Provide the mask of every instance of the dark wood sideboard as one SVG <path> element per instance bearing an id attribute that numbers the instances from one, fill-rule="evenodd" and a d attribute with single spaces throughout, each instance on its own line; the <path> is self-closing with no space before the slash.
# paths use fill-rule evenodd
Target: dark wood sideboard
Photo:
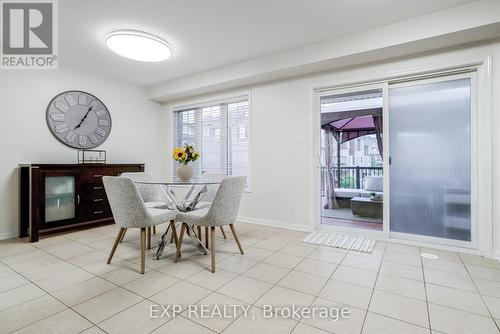
<path id="1" fill-rule="evenodd" d="M 144 172 L 144 164 L 84 164 L 30 164 L 28 165 L 20 165 L 19 169 L 20 177 L 20 199 L 19 238 L 28 236 L 31 243 L 39 240 L 39 233 L 48 232 L 86 224 L 112 221 L 112 215 L 102 182 L 102 176 L 117 176 L 124 172 Z"/>

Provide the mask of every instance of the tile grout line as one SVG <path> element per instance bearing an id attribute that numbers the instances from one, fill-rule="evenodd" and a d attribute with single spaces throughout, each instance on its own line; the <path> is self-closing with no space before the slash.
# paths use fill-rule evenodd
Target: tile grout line
<path id="1" fill-rule="evenodd" d="M 424 287 L 425 299 L 427 313 L 428 319 L 429 329 L 429 333 L 432 333 L 432 329 L 431 318 L 430 313 L 428 296 L 427 291 L 427 285 L 425 273 L 424 262 L 422 256 L 421 257 L 422 251 L 422 247 L 419 247 L 419 251 L 421 264 L 422 270 L 423 283 Z"/>
<path id="2" fill-rule="evenodd" d="M 284 245 L 276 250 L 275 250 L 269 255 L 259 260 L 252 260 L 256 262 L 255 264 L 247 269 L 242 273 L 236 273 L 236 276 L 232 279 L 217 289 L 219 289 L 233 280 L 238 278 L 239 277 L 244 276 L 244 273 L 260 263 L 267 263 L 263 261 L 277 253 L 290 255 L 294 255 L 295 254 L 282 253 L 281 250 L 289 245 L 294 244 L 298 239 L 299 238 L 295 238 L 291 240 L 290 240 Z M 114 289 L 120 287 L 135 294 L 134 292 L 127 289 L 122 286 L 117 284 L 102 277 L 97 274 L 88 271 L 84 269 L 80 265 L 76 265 L 68 261 L 77 256 L 84 255 L 82 254 L 73 256 L 73 257 L 66 259 L 62 259 L 57 256 L 50 253 L 44 249 L 36 247 L 37 246 L 30 246 L 36 249 L 40 250 L 47 254 L 55 257 L 66 263 L 73 265 L 77 268 L 83 269 L 83 270 L 88 272 L 94 276 L 93 278 L 97 277 L 112 283 L 115 287 Z M 424 287 L 427 309 L 429 320 L 429 328 L 430 326 L 429 301 L 428 299 L 427 290 L 427 283 L 425 280 L 424 265 L 423 267 L 422 259 L 420 259 L 420 260 L 422 264 L 421 268 L 423 273 L 424 279 L 423 284 L 424 282 Z M 305 260 L 308 259 L 309 255 L 305 255 L 307 256 L 302 257 L 302 260 L 298 262 L 295 266 L 291 268 L 286 268 L 289 269 L 285 275 L 279 280 L 268 290 L 263 294 L 265 294 L 271 289 L 276 286 L 277 286 L 280 281 L 287 275 L 292 271 Z M 179 279 L 179 278 L 153 268 L 147 268 L 153 272 L 157 272 L 164 275 L 171 276 L 177 279 Z M 16 274 L 18 274 L 24 278 L 26 277 L 20 272 L 5 264 L 6 267 L 10 269 Z M 340 264 L 338 264 L 335 268 L 331 275 L 329 277 L 326 282 L 327 282 L 332 279 L 333 274 L 337 271 Z M 378 279 L 379 274 L 381 269 L 381 265 L 384 261 L 382 256 L 381 262 L 378 269 L 376 282 Z M 75 240 L 69 238 L 63 237 L 64 238 L 68 240 L 68 241 L 77 242 L 83 245 L 88 246 Z M 124 261 L 131 264 L 136 264 L 136 263 L 128 259 L 121 259 Z M 300 322 L 302 322 L 302 319 L 299 319 L 292 330 L 293 332 Z M 35 286 L 39 287 L 35 282 L 30 279 L 27 279 L 27 281 L 30 282 L 25 284 L 33 283 Z M 490 312 L 488 306 L 487 308 L 489 313 L 491 318 L 492 318 L 498 329 L 498 324 L 495 322 L 493 317 Z M 372 291 L 369 304 L 370 305 L 373 294 L 375 289 L 375 285 L 374 284 Z M 40 290 L 42 290 L 52 297 L 53 297 L 58 300 L 57 298 L 50 293 L 43 289 Z M 101 249 L 89 246 L 99 252 L 105 252 Z M 320 291 L 315 297 L 315 299 L 319 298 L 319 294 L 323 289 L 325 285 L 323 285 L 323 286 L 320 290 Z M 204 270 L 202 268 L 200 271 L 192 274 L 191 273 L 189 277 L 191 277 Z M 188 261 L 199 264 L 204 264 L 199 262 L 187 259 L 186 261 Z M 471 274 L 466 266 L 467 273 L 469 278 L 472 278 Z M 141 279 L 141 277 L 138 278 L 130 281 L 122 285 L 125 285 L 131 282 Z M 179 282 L 176 283 L 164 289 L 160 290 L 160 292 L 165 290 L 179 283 Z M 149 297 L 144 298 L 144 297 L 139 295 L 142 299 L 143 300 L 139 302 L 141 302 L 145 300 L 149 300 L 150 301 Z M 342 259 L 341 264 L 345 259 L 345 258 L 349 253 L 350 252 L 346 253 L 345 253 Z M 207 289 L 211 291 L 209 295 L 214 293 L 220 293 L 216 291 L 218 290 L 213 290 Z M 450 274 L 455 274 L 449 272 L 440 270 L 438 269 L 433 269 L 438 271 L 443 272 Z M 365 313 L 365 318 L 363 322 L 363 327 L 361 328 L 364 328 L 365 323 L 368 311 L 368 309 L 366 315 Z M 460 256 L 460 260 L 463 266 L 465 267 L 464 260 Z M 82 282 L 79 282 L 68 287 L 68 288 L 75 285 L 80 284 L 89 280 L 86 280 Z M 483 268 L 491 268 L 488 266 L 478 265 Z M 72 307 L 68 307 L 67 305 L 63 303 L 67 308 L 72 310 L 74 311 Z M 47 317 L 46 318 L 56 315 L 54 314 L 57 314 L 61 312 L 57 312 Z M 252 232 L 253 230 L 242 234 L 242 236 Z M 480 293 L 478 293 L 480 294 L 484 304 L 484 296 Z M 226 328 L 230 326 L 237 318 L 235 318 Z M 293 289 L 290 290 L 301 292 L 299 293 L 304 293 L 304 292 Z M 472 280 L 477 291 L 477 286 L 473 280 Z M 121 268 L 117 268 L 109 272 L 112 272 Z M 121 311 L 116 314 L 118 314 L 124 311 L 129 308 L 125 308 L 127 309 Z M 46 319 L 44 318 L 39 320 L 35 321 L 35 323 L 44 319 Z M 405 322 L 407 322 L 399 319 L 393 318 L 394 319 Z M 273 240 L 271 239 L 260 239 L 263 240 Z M 189 283 L 197 285 L 198 284 L 194 283 L 189 282 Z M 30 324 L 25 326 L 21 328 L 23 328 L 32 324 L 33 323 Z M 492 281 L 494 280 L 491 280 L 486 279 L 484 280 Z M 252 247 L 252 245 L 248 245 L 248 247 Z M 466 312 L 468 311 L 461 310 L 460 311 Z M 26 259 L 27 262 L 31 259 Z M 99 262 L 99 260 L 94 262 L 95 263 Z M 463 290 L 461 289 L 456 289 L 461 291 Z M 97 328 L 101 328 L 100 327 L 96 325 Z M 384 249 L 384 254 L 386 250 L 387 249 Z M 11 289 L 9 289 L 5 291 L 9 291 Z M 24 303 L 22 303 L 18 305 L 22 305 Z M 255 306 L 254 302 L 253 304 L 250 304 Z M 452 307 L 451 307 L 449 308 L 456 309 Z M 24 261 L 23 259 L 22 261 L 18 261 L 20 262 Z M 438 284 L 437 284 L 439 286 L 443 286 Z M 233 297 L 228 296 L 228 297 L 233 298 Z M 93 324 L 94 323 L 90 321 L 90 323 L 92 323 Z M 163 323 L 160 327 L 164 325 Z M 226 242 L 230 242 L 229 240 Z M 41 255 L 39 256 L 43 256 L 45 255 Z M 405 279 L 409 279 L 411 278 L 407 278 Z M 452 287 L 448 287 L 446 288 L 450 288 Z M 75 312 L 79 314 L 79 313 L 75 311 Z M 473 312 L 469 312 L 467 313 L 471 313 Z M 98 235 L 100 234 L 95 233 Z M 1 262 L 3 263 L 3 261 L 0 261 Z M 92 299 L 91 297 L 89 300 Z M 229 255 L 232 256 L 234 255 Z M 357 267 L 352 267 L 355 268 Z M 359 269 L 361 268 L 356 268 Z M 406 277 L 401 277 L 404 278 Z M 410 298 L 412 297 L 407 297 Z M 314 303 L 314 298 L 313 301 Z M 134 305 L 130 306 L 131 307 Z M 393 317 L 388 317 L 391 318 Z"/>
<path id="3" fill-rule="evenodd" d="M 308 257 L 306 256 L 299 262 L 288 271 L 285 275 L 274 284 L 272 288 L 268 290 L 265 294 L 261 296 L 261 298 L 266 294 L 272 289 L 277 286 L 279 287 L 278 284 L 285 277 L 291 272 L 301 263 Z M 303 317 L 300 317 L 299 320 L 296 320 L 295 324 L 291 330 L 290 329 L 290 334 L 292 333 L 301 321 Z M 295 242 L 295 239 L 288 243 L 284 246 L 277 250 L 277 252 L 290 244 L 290 243 Z M 316 300 L 317 296 L 314 296 L 314 297 L 307 307 L 310 307 L 315 300 Z M 324 286 L 323 284 L 323 287 L 319 290 L 318 294 L 321 291 Z M 313 248 L 318 250 L 318 247 Z M 290 290 L 297 291 L 293 289 L 292 289 Z M 345 253 L 344 256 L 345 258 Z M 305 292 L 300 292 L 303 293 Z"/>
<path id="4" fill-rule="evenodd" d="M 102 328 L 97 325 L 120 313 L 138 304 L 146 299 L 148 299 L 138 294 L 99 275 L 89 271 L 79 265 L 71 264 L 80 269 L 90 274 L 95 277 L 74 284 L 64 288 L 53 291 L 56 292 L 88 281 L 95 278 L 100 278 L 114 285 L 114 288 L 91 298 L 85 300 L 73 306 L 69 306 L 61 300 L 48 291 L 47 291 L 40 286 L 34 281 L 26 277 L 21 273 L 16 271 L 2 261 L 0 261 L 23 277 L 49 295 L 60 302 L 69 309 L 73 311 L 88 321 L 96 327 L 97 327 L 106 333 L 108 333 Z M 97 323 L 95 323 L 76 310 L 74 307 L 101 296 L 111 291 L 119 289 L 117 288 L 121 288 L 142 298 L 142 300 L 124 309 Z M 45 253 L 55 257 L 64 262 L 70 263 L 69 262 L 67 261 L 72 258 L 64 259 L 58 256 L 48 252 L 44 249 L 33 246 L 31 246 Z M 39 321 L 46 319 L 60 312 L 56 313 L 48 316 L 38 320 L 23 327 L 16 329 L 17 330 L 28 326 Z M 123 259 L 122 261 L 130 262 L 132 264 L 136 263 Z M 120 267 L 116 269 L 109 271 L 111 272 L 121 269 Z M 60 274 L 57 274 L 46 278 L 54 277 Z M 150 268 L 151 271 L 159 272 L 154 270 Z M 80 244 L 85 245 L 81 243 L 76 241 L 75 241 Z M 135 280 L 125 283 L 127 284 Z M 72 239 L 64 238 L 73 241 Z M 159 273 L 166 274 L 161 272 Z M 165 275 L 172 276 L 167 274 Z M 180 283 L 179 282 L 173 285 Z M 162 291 L 168 288 L 163 289 Z M 96 263 L 100 261 L 96 261 Z M 139 277 L 139 279 L 143 277 Z M 19 304 L 21 305 L 25 303 Z"/>
<path id="5" fill-rule="evenodd" d="M 53 295 L 49 292 L 34 282 L 30 280 L 21 273 L 17 273 L 27 279 L 34 285 L 43 291 L 49 296 L 55 299 L 67 308 L 58 312 L 56 312 L 37 320 L 16 329 L 10 332 L 11 333 L 27 327 L 35 323 L 39 322 L 69 309 L 73 311 L 82 317 L 90 323 L 95 326 L 97 326 L 97 325 L 75 310 L 70 307 L 61 300 Z M 12 307 L 8 309 L 10 309 L 17 306 L 45 297 L 46 296 L 42 296 L 40 297 L 39 297 Z M 3 262 L 1 262 L 13 270 L 15 270 L 9 266 Z"/>
<path id="6" fill-rule="evenodd" d="M 226 285 L 240 277 L 252 278 L 243 275 L 245 272 L 250 270 L 256 266 L 261 263 L 268 264 L 262 261 L 272 256 L 291 243 L 295 241 L 295 239 L 292 239 L 280 248 L 276 250 L 272 250 L 263 248 L 262 249 L 274 252 L 260 260 L 251 260 L 256 262 L 256 263 L 241 273 L 231 272 L 230 270 L 222 269 L 237 275 L 236 276 L 215 290 L 207 289 L 211 292 L 208 295 L 203 297 L 199 300 L 194 303 L 196 303 L 202 300 L 212 294 L 216 293 L 232 299 L 237 300 L 241 302 L 260 309 L 260 308 L 254 304 L 264 295 L 272 289 L 275 285 L 271 287 L 260 297 L 253 303 L 249 303 L 227 295 L 217 291 Z M 222 331 L 223 332 L 230 326 L 241 317 L 241 313 L 240 315 L 232 320 Z M 179 315 L 184 318 L 196 324 L 213 331 L 213 330 L 186 317 L 181 314 Z M 188 283 L 196 285 L 201 287 L 200 285 L 187 281 Z M 200 271 L 193 274 L 193 275 L 197 274 L 202 271 Z M 260 239 L 263 240 L 272 240 L 270 239 Z M 237 253 L 230 256 L 238 255 Z M 262 282 L 269 283 L 264 281 L 258 280 Z M 162 290 L 163 291 L 171 287 L 167 287 L 166 289 Z M 155 302 L 147 298 L 149 301 Z M 243 232 L 242 236 L 246 234 Z M 258 240 L 254 245 L 259 242 Z M 253 247 L 250 244 L 249 247 Z M 189 259 L 185 261 L 190 261 Z"/>
<path id="7" fill-rule="evenodd" d="M 264 281 L 257 279 L 259 278 L 248 277 L 243 274 L 256 266 L 261 263 L 272 265 L 267 263 L 263 262 L 266 258 L 267 259 L 280 251 L 280 250 L 294 242 L 295 242 L 295 238 L 294 238 L 281 247 L 272 252 L 273 253 L 257 262 L 255 265 L 242 272 L 238 277 L 242 276 L 248 278 L 254 279 L 268 284 L 272 284 L 271 283 Z M 259 300 L 271 290 L 275 287 L 280 280 L 291 272 L 293 269 L 288 268 L 288 272 L 279 280 L 267 290 L 258 298 L 252 303 L 249 303 L 251 306 L 260 309 L 260 307 L 254 304 Z M 240 314 L 237 318 L 232 321 L 222 332 L 223 332 L 233 323 L 239 319 L 242 315 Z M 291 334 L 299 322 L 297 320 L 295 325 L 290 332 Z M 298 266 L 305 258 L 304 256 L 303 260 L 296 264 L 294 267 Z M 220 288 L 230 283 L 229 282 L 225 284 Z M 264 240 L 273 240 L 271 239 L 261 239 Z M 239 300 L 233 297 L 229 297 L 237 300 Z M 284 252 L 280 254 L 285 254 Z M 285 255 L 290 255 L 289 253 Z M 292 320 L 295 321 L 295 319 Z M 286 267 L 281 267 L 284 268 Z"/>
<path id="8" fill-rule="evenodd" d="M 95 277 L 79 282 L 65 288 L 68 288 L 77 285 L 81 283 L 85 282 L 94 278 L 100 278 L 116 286 L 115 288 L 81 302 L 71 307 L 66 304 L 61 300 L 52 294 L 41 287 L 33 281 L 3 262 L 4 261 L 0 261 L 9 268 L 20 275 L 31 283 L 39 288 L 50 296 L 62 303 L 67 309 L 61 311 L 69 309 L 73 311 L 81 316 L 94 326 L 106 333 L 108 333 L 97 324 L 99 324 L 120 313 L 146 300 L 155 303 L 149 299 L 139 295 L 133 291 L 132 291 L 105 278 L 101 276 L 91 272 L 80 266 L 70 263 L 76 267 L 85 271 L 89 273 Z M 124 309 L 97 323 L 95 323 L 73 308 L 73 307 L 81 304 L 110 292 L 119 288 L 121 288 L 142 298 L 139 302 L 135 303 Z M 64 262 L 68 262 L 67 259 L 63 259 L 58 256 L 48 252 L 44 249 L 39 248 L 35 246 L 30 246 L 45 253 L 55 257 Z M 15 331 L 29 326 L 37 322 L 41 321 L 61 312 L 59 312 L 57 312 L 41 319 L 35 321 L 22 327 L 15 329 Z M 174 278 L 178 279 L 179 278 L 155 270 L 150 268 L 151 271 L 159 272 L 159 273 L 174 277 Z M 123 259 L 121 260 L 128 262 L 135 264 L 136 263 Z M 171 287 L 182 282 L 182 280 L 174 284 Z M 56 274 L 47 278 L 54 277 L 60 274 Z M 109 272 L 112 272 L 122 268 L 118 268 L 116 269 Z M 169 288 L 168 287 L 158 292 L 158 293 Z M 154 329 L 155 330 L 162 326 L 163 324 Z M 138 277 L 136 280 L 140 279 L 143 277 Z M 72 239 L 64 238 L 73 241 Z M 64 288 L 55 291 L 63 290 Z M 135 280 L 126 283 L 127 284 Z M 31 300 L 35 300 L 39 298 L 37 298 Z M 199 273 L 197 272 L 192 275 Z M 19 304 L 21 305 L 25 303 Z M 98 261 L 94 262 L 97 263 Z"/>
<path id="9" fill-rule="evenodd" d="M 479 295 L 489 314 L 498 331 L 500 332 L 500 328 L 499 325 L 493 316 L 488 305 L 485 300 L 483 295 L 482 295 L 475 282 L 469 270 L 463 261 L 462 257 L 460 255 L 459 257 L 461 262 L 468 274 L 470 279 L 471 280 Z"/>
<path id="10" fill-rule="evenodd" d="M 387 243 L 384 243 L 384 248 L 383 252 L 379 265 L 376 278 L 373 284 L 373 285 L 369 301 L 367 307 L 365 315 L 363 321 L 360 331 L 360 333 L 362 333 L 367 319 L 371 303 L 375 291 L 375 287 L 377 283 L 379 277 L 380 271 L 387 247 Z"/>
<path id="11" fill-rule="evenodd" d="M 222 295 L 242 302 L 256 308 L 261 309 L 255 303 L 266 294 L 273 288 L 274 288 L 281 279 L 279 280 L 267 290 L 255 301 L 251 303 L 229 296 L 217 291 L 231 282 L 240 277 L 243 277 L 257 280 L 264 283 L 270 284 L 269 282 L 261 280 L 257 278 L 249 277 L 243 274 L 255 267 L 259 264 L 264 263 L 262 264 L 273 265 L 262 261 L 276 254 L 277 253 L 295 256 L 295 255 L 283 253 L 278 252 L 282 249 L 295 242 L 299 238 L 293 238 L 281 247 L 275 250 L 260 248 L 266 250 L 274 252 L 259 260 L 252 260 L 256 262 L 256 263 L 241 273 L 231 272 L 238 275 L 232 279 L 224 284 L 216 290 L 212 292 L 214 292 Z M 288 271 L 282 278 L 287 275 L 307 257 L 305 257 L 292 268 L 283 267 L 278 265 L 274 265 L 276 266 L 288 269 Z M 225 330 L 233 323 L 241 317 L 241 313 L 239 316 L 232 320 L 230 324 L 225 327 L 223 331 Z M 293 321 L 296 321 L 296 325 L 300 322 L 293 319 Z M 303 293 L 303 292 L 292 289 L 291 290 Z M 273 240 L 271 239 L 260 239 L 263 240 Z M 259 241 L 253 244 L 253 245 L 257 244 Z M 248 246 L 252 248 L 252 245 Z M 229 272 L 231 271 L 224 269 Z M 292 329 L 292 332 L 295 327 Z M 317 247 L 313 248 L 316 249 Z"/>
<path id="12" fill-rule="evenodd" d="M 328 283 L 330 281 L 331 281 L 333 276 L 340 266 L 349 252 L 347 249 L 345 253 L 344 252 L 342 258 L 325 282 L 315 297 L 310 305 L 315 302 L 319 297 L 320 299 L 319 295 L 323 290 Z M 324 331 L 324 330 L 313 325 L 308 324 L 302 321 L 302 317 L 297 323 L 295 327 L 293 328 L 291 334 L 295 329 L 299 323 L 305 324 L 314 328 L 316 328 Z M 319 247 L 322 245 L 317 245 L 319 246 L 314 249 L 329 249 L 327 248 L 323 248 Z M 339 252 L 337 253 L 341 253 L 343 252 Z M 305 260 L 307 257 L 303 259 Z"/>

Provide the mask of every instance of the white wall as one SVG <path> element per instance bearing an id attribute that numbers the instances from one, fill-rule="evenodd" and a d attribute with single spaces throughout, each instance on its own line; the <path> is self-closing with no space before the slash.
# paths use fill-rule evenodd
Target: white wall
<path id="1" fill-rule="evenodd" d="M 315 161 L 310 144 L 312 139 L 311 126 L 311 112 L 318 112 L 313 109 L 313 88 L 328 87 L 350 83 L 375 80 L 392 77 L 409 72 L 417 72 L 430 68 L 441 68 L 456 65 L 472 63 L 486 59 L 491 55 L 493 63 L 500 62 L 500 41 L 454 50 L 450 50 L 398 60 L 347 69 L 334 72 L 240 88 L 251 91 L 251 117 L 252 121 L 251 156 L 251 193 L 245 193 L 240 213 L 245 220 L 304 229 L 312 227 L 311 212 L 317 209 L 311 207 L 310 181 L 309 177 Z M 493 203 L 500 201 L 500 172 L 498 168 L 500 161 L 500 133 L 493 131 Z M 165 114 L 170 115 L 173 106 L 189 104 L 212 99 L 222 95 L 231 94 L 230 90 L 215 94 L 180 100 L 167 104 L 163 107 Z M 500 249 L 500 205 L 493 205 L 493 237 L 494 249 Z M 500 127 L 500 95 L 493 93 L 493 129 Z M 500 68 L 493 66 L 493 92 L 498 92 L 500 87 Z"/>
<path id="2" fill-rule="evenodd" d="M 266 81 L 283 79 L 315 72 L 338 69 L 343 67 L 384 60 L 389 58 L 406 56 L 421 52 L 439 49 L 476 41 L 482 41 L 500 36 L 500 2 L 495 0 L 471 1 L 465 4 L 371 29 L 335 37 L 276 53 L 271 53 L 225 66 L 148 86 L 148 96 L 152 99 L 165 102 L 199 94 L 207 94 L 238 86 L 249 85 Z"/>
<path id="3" fill-rule="evenodd" d="M 0 239 L 16 235 L 18 227 L 18 176 L 16 168 L 20 163 L 77 163 L 77 151 L 66 146 L 56 140 L 49 131 L 46 124 L 45 115 L 47 105 L 56 94 L 66 90 L 83 90 L 95 95 L 109 108 L 113 122 L 113 128 L 106 142 L 98 148 L 107 151 L 108 163 L 145 163 L 147 170 L 159 177 L 164 176 L 167 156 L 163 132 L 165 121 L 158 104 L 147 99 L 141 87 L 122 83 L 99 76 L 90 75 L 83 72 L 71 70 L 27 71 L 0 71 L 0 140 L 2 144 L 0 150 Z"/>

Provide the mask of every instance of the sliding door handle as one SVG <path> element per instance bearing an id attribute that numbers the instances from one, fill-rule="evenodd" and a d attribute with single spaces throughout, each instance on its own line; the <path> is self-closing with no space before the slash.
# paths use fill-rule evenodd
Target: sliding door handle
<path id="1" fill-rule="evenodd" d="M 316 166 L 314 166 L 318 169 L 322 168 L 321 167 L 321 159 L 319 154 L 315 154 L 314 156 L 316 161 Z"/>

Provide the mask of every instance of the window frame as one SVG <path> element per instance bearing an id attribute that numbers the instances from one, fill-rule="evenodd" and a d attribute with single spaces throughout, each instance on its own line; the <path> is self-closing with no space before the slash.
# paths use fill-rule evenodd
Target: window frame
<path id="1" fill-rule="evenodd" d="M 176 124 L 175 117 L 177 112 L 187 111 L 194 109 L 199 109 L 200 111 L 198 116 L 195 115 L 195 119 L 200 118 L 201 123 L 201 109 L 205 107 L 210 107 L 218 104 L 220 105 L 224 104 L 225 105 L 238 102 L 247 101 L 248 105 L 248 113 L 246 134 L 248 138 L 248 152 L 247 177 L 247 183 L 244 191 L 249 194 L 252 189 L 252 160 L 252 112 L 251 91 L 243 91 L 236 93 L 195 99 L 178 103 L 171 105 L 170 112 L 171 120 L 170 124 L 171 130 L 171 140 L 170 149 L 173 149 L 177 144 L 177 138 L 175 137 L 177 129 L 173 126 Z M 202 129 L 200 132 L 200 138 L 204 134 Z M 228 127 L 227 124 L 224 132 L 228 132 Z M 224 112 L 225 116 L 227 121 L 227 112 Z M 175 175 L 175 171 L 172 169 L 172 175 Z M 227 141 L 227 146 L 229 146 L 229 141 Z M 227 155 L 229 151 L 227 149 L 226 154 Z M 171 165 L 175 167 L 175 163 Z"/>

